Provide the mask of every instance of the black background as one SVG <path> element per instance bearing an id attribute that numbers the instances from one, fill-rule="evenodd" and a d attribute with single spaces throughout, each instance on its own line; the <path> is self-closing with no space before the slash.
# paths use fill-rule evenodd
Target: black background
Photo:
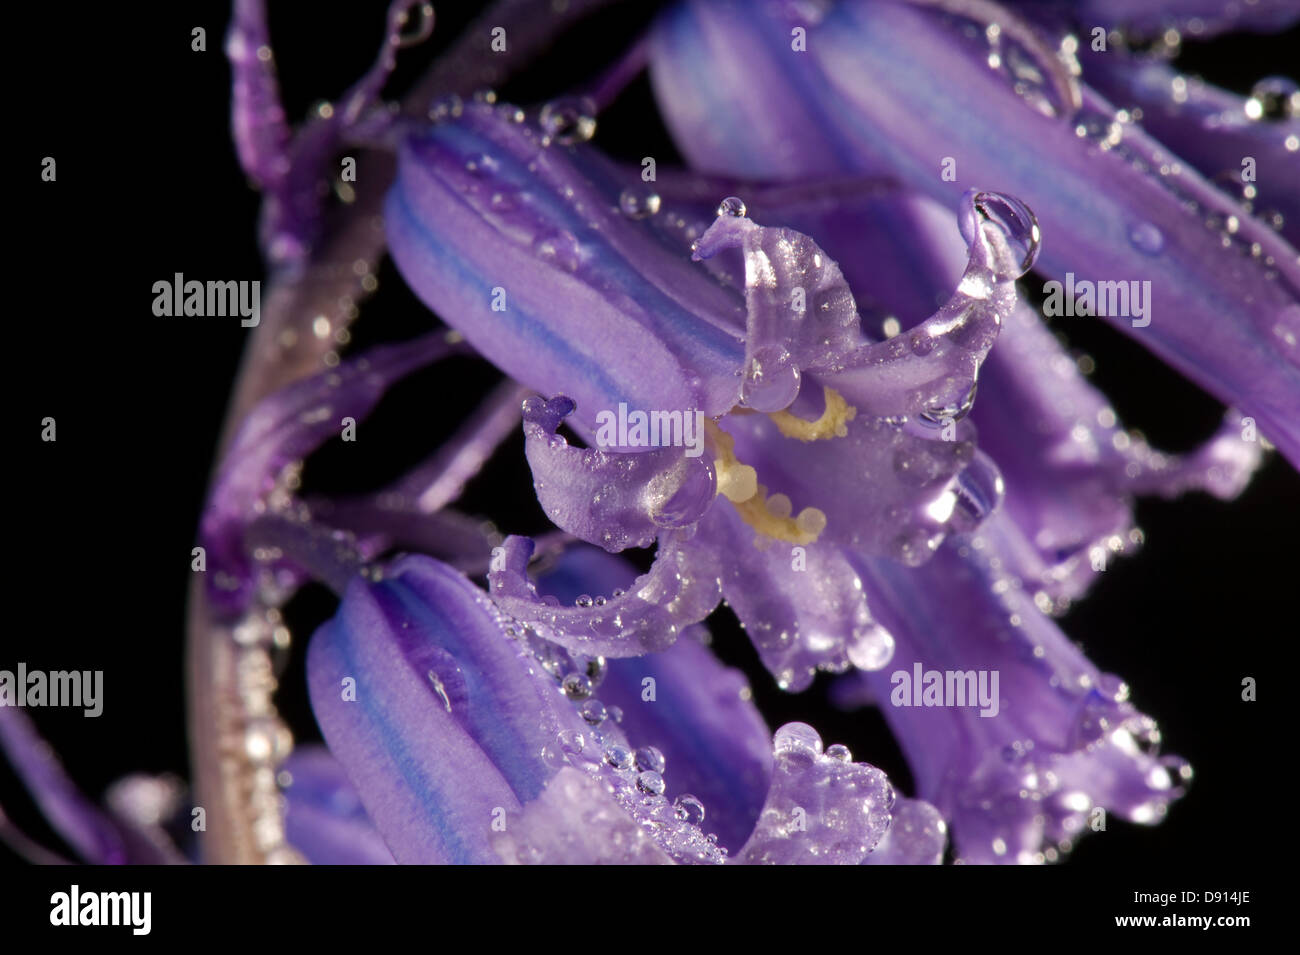
<path id="1" fill-rule="evenodd" d="M 19 205 L 8 224 L 7 404 L 10 540 L 6 593 L 9 615 L 0 668 L 105 670 L 105 712 L 98 720 L 55 709 L 32 714 L 79 784 L 94 795 L 127 771 L 186 775 L 182 633 L 190 548 L 236 363 L 247 334 L 235 320 L 154 318 L 151 283 L 180 271 L 198 278 L 263 278 L 254 232 L 258 201 L 238 167 L 228 135 L 229 71 L 221 51 L 228 12 L 223 3 L 186 3 L 133 12 L 45 7 L 13 14 L 9 38 L 30 54 L 9 92 L 17 123 L 4 156 Z M 1246 876 L 1273 847 L 1282 806 L 1275 773 L 1292 719 L 1283 713 L 1282 647 L 1293 639 L 1300 478 L 1275 454 L 1242 498 L 1228 505 L 1201 495 L 1140 502 L 1137 517 L 1148 541 L 1139 555 L 1116 564 L 1061 624 L 1101 669 L 1123 675 L 1139 708 L 1160 720 L 1168 750 L 1188 757 L 1198 773 L 1190 792 L 1155 829 L 1112 821 L 1109 831 L 1083 839 L 1066 868 Z M 340 473 L 338 444 L 308 463 L 306 483 L 322 490 L 373 486 L 426 454 L 495 378 L 480 366 L 464 362 L 417 376 L 387 398 L 367 427 L 368 455 L 361 466 Z M 289 116 L 299 119 L 314 101 L 335 97 L 368 66 L 382 35 L 384 5 L 273 5 L 272 39 Z M 1167 450 L 1185 450 L 1212 432 L 1222 411 L 1216 403 L 1103 323 L 1076 323 L 1068 332 L 1098 363 L 1094 377 L 1124 421 Z M 798 697 L 777 692 L 726 610 L 715 628 L 718 652 L 748 672 L 770 726 L 801 718 L 910 787 L 902 756 L 876 713 L 839 714 L 825 703 L 826 678 Z M 502 98 L 531 105 L 564 91 L 616 56 L 651 14 L 638 4 L 599 18 L 502 91 Z M 1283 72 L 1297 42 L 1290 37 L 1232 36 L 1184 50 L 1187 68 L 1243 92 L 1260 76 Z M 516 439 L 504 447 L 461 506 L 493 517 L 503 530 L 528 534 L 543 527 Z M 596 142 L 620 156 L 674 158 L 643 77 L 602 116 Z M 409 336 L 431 327 L 431 317 L 385 265 L 379 292 L 354 327 L 356 344 Z M 301 740 L 318 738 L 306 702 L 300 654 L 311 627 L 332 609 L 326 593 L 312 589 L 290 607 L 296 642 L 279 701 Z M 442 3 L 434 39 L 406 53 L 390 90 L 400 92 L 469 17 Z M 58 843 L 1 768 L 0 801 L 25 829 L 53 845 Z M 1239 682 L 1247 675 L 1260 679 L 1260 703 L 1242 703 Z M 58 443 L 41 443 L 39 421 L 57 418 Z M 43 156 L 58 159 L 58 182 L 39 181 Z M 207 27 L 208 52 L 189 49 L 193 26 Z"/>

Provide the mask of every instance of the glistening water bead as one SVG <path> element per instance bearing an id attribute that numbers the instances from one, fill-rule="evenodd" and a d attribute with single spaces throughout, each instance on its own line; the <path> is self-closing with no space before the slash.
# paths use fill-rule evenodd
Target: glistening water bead
<path id="1" fill-rule="evenodd" d="M 640 770 L 656 773 L 662 773 L 665 768 L 666 761 L 661 751 L 652 746 L 638 749 L 635 755 L 636 767 Z"/>
<path id="2" fill-rule="evenodd" d="M 638 790 L 649 795 L 661 796 L 665 789 L 665 782 L 659 773 L 651 771 L 642 771 L 636 778 L 636 785 Z"/>
<path id="3" fill-rule="evenodd" d="M 626 770 L 631 768 L 633 764 L 633 755 L 630 749 L 620 744 L 613 744 L 604 750 L 604 761 L 617 770 Z"/>
<path id="4" fill-rule="evenodd" d="M 747 208 L 745 203 L 740 198 L 733 196 L 728 196 L 722 200 L 717 208 L 716 213 L 717 217 L 745 217 L 747 214 Z"/>
<path id="5" fill-rule="evenodd" d="M 633 185 L 624 189 L 619 198 L 619 209 L 626 216 L 633 219 L 643 219 L 657 214 L 661 205 L 661 198 L 656 192 L 644 185 Z"/>
<path id="6" fill-rule="evenodd" d="M 565 695 L 574 700 L 584 700 L 591 696 L 593 690 L 591 680 L 585 674 L 571 673 L 565 676 L 562 683 L 562 687 Z"/>
<path id="7" fill-rule="evenodd" d="M 689 824 L 699 826 L 705 818 L 705 808 L 700 800 L 692 795 L 686 794 L 677 797 L 674 801 L 674 810 L 679 819 Z"/>
<path id="8" fill-rule="evenodd" d="M 553 140 L 562 144 L 569 144 L 588 141 L 594 136 L 596 128 L 596 106 L 588 97 L 563 97 L 547 103 L 543 106 L 539 118 L 539 123 L 548 140 Z"/>
<path id="9" fill-rule="evenodd" d="M 607 717 L 607 711 L 605 705 L 598 700 L 590 699 L 584 702 L 579 708 L 579 714 L 587 723 L 594 726 L 603 723 Z"/>

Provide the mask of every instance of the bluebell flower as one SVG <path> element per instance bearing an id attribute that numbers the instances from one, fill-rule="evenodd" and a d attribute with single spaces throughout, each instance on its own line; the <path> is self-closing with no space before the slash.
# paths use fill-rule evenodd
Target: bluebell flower
<path id="1" fill-rule="evenodd" d="M 1295 251 L 1296 94 L 1275 82 L 1245 100 L 1179 80 L 1159 51 L 1093 55 L 1084 29 L 1097 20 L 1135 37 L 1292 23 L 1294 10 L 1264 0 L 1229 12 L 1191 0 L 1135 10 L 1104 0 L 1066 2 L 676 3 L 596 91 L 601 102 L 646 59 L 660 108 L 688 168 L 628 167 L 597 149 L 598 103 L 578 95 L 527 108 L 464 87 L 508 72 L 571 18 L 525 2 L 508 34 L 527 40 L 484 60 L 478 33 L 452 49 L 399 107 L 380 98 L 398 53 L 433 28 L 427 4 L 394 2 L 375 67 L 296 132 L 284 122 L 262 4 L 238 0 L 227 46 L 234 74 L 233 132 L 244 169 L 265 194 L 261 234 L 272 290 L 242 374 L 199 533 L 209 570 L 191 589 L 192 728 L 197 795 L 216 821 L 202 857 L 222 861 L 401 863 L 939 863 L 948 849 L 963 863 L 1038 863 L 1058 860 L 1108 812 L 1137 823 L 1158 823 L 1193 777 L 1118 676 L 1097 669 L 1052 619 L 1084 596 L 1108 560 L 1142 543 L 1132 515 L 1137 496 L 1202 490 L 1230 500 L 1247 485 L 1267 440 L 1300 463 L 1300 264 Z M 1168 455 L 1126 429 L 1016 285 L 1035 271 L 1050 282 L 1149 282 L 1141 313 L 1106 316 L 1231 407 L 1220 430 L 1191 453 Z M 349 497 L 302 494 L 301 460 L 374 408 L 402 378 L 454 355 L 480 355 L 507 379 L 440 449 L 378 493 Z M 139 781 L 104 809 L 80 797 L 21 716 L 0 711 L 0 739 L 69 846 L 90 862 L 177 861 L 175 788 Z M 913 771 L 915 799 L 899 795 L 884 774 L 800 721 L 769 729 L 745 680 L 710 650 L 706 620 L 725 601 L 778 686 L 796 693 L 829 671 L 840 706 L 880 706 Z M 340 603 L 306 648 L 311 705 L 327 748 L 298 748 L 276 712 L 271 651 L 290 639 L 279 608 L 309 579 L 328 584 Z M 519 428 L 538 503 L 556 530 L 533 538 L 498 532 L 452 506 L 484 461 Z M 341 345 L 384 253 L 445 328 L 339 358 Z M 332 165 L 344 146 L 367 149 L 370 174 L 341 189 Z M 979 702 L 941 697 L 968 675 Z M 1257 186 L 1237 175 L 1239 152 L 1258 161 Z M 644 571 L 617 555 L 654 547 Z"/>

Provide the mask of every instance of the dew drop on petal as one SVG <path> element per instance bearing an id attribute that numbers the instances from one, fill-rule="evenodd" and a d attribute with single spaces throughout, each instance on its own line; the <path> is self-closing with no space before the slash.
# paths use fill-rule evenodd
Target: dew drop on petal
<path id="1" fill-rule="evenodd" d="M 1244 105 L 1247 117 L 1253 121 L 1275 122 L 1300 116 L 1300 87 L 1291 79 L 1279 76 L 1265 78 L 1256 83 Z"/>
<path id="2" fill-rule="evenodd" d="M 784 758 L 799 764 L 811 764 L 822 754 L 823 746 L 820 737 L 812 727 L 804 723 L 792 722 L 780 727 L 774 735 L 774 753 L 779 758 Z"/>
<path id="3" fill-rule="evenodd" d="M 825 755 L 833 759 L 846 763 L 852 762 L 852 757 L 851 752 L 848 747 L 843 744 L 834 744 L 825 749 Z"/>
<path id="4" fill-rule="evenodd" d="M 657 214 L 661 206 L 660 196 L 654 191 L 645 185 L 636 185 L 625 188 L 621 193 L 619 199 L 620 211 L 626 216 L 633 219 L 643 219 Z"/>
<path id="5" fill-rule="evenodd" d="M 717 208 L 716 213 L 717 217 L 743 217 L 747 215 L 747 209 L 745 203 L 740 198 L 733 196 L 728 196 L 722 200 Z"/>
<path id="6" fill-rule="evenodd" d="M 665 782 L 659 773 L 651 771 L 642 771 L 636 778 L 636 786 L 638 790 L 649 795 L 661 795 L 665 789 Z"/>
<path id="7" fill-rule="evenodd" d="M 666 761 L 661 751 L 654 747 L 644 747 L 636 751 L 635 760 L 637 769 L 661 774 L 665 769 Z"/>
<path id="8" fill-rule="evenodd" d="M 884 667 L 892 658 L 895 647 L 894 637 L 884 628 L 877 624 L 872 624 L 866 627 L 855 630 L 847 651 L 850 662 L 860 670 L 875 671 Z"/>
<path id="9" fill-rule="evenodd" d="M 1154 224 L 1144 221 L 1132 225 L 1129 230 L 1128 237 L 1130 242 L 1134 248 L 1143 253 L 1151 256 L 1158 255 L 1164 248 L 1164 235 Z"/>
<path id="10" fill-rule="evenodd" d="M 544 104 L 540 114 L 539 122 L 544 134 L 550 139 L 563 144 L 568 144 L 588 141 L 594 136 L 596 128 L 595 103 L 588 97 L 563 97 Z"/>
<path id="11" fill-rule="evenodd" d="M 616 769 L 625 770 L 632 768 L 633 762 L 633 755 L 630 749 L 620 744 L 614 744 L 605 749 L 604 756 L 605 762 Z"/>
<path id="12" fill-rule="evenodd" d="M 684 794 L 674 799 L 674 809 L 678 818 L 691 825 L 700 825 L 705 817 L 705 809 L 701 801 L 692 795 Z"/>
<path id="13" fill-rule="evenodd" d="M 570 673 L 563 678 L 562 687 L 565 695 L 574 700 L 584 700 L 592 695 L 592 684 L 590 678 L 584 674 L 576 673 Z"/>
<path id="14" fill-rule="evenodd" d="M 589 724 L 594 726 L 603 723 L 607 717 L 607 711 L 605 705 L 598 700 L 590 699 L 582 703 L 579 709 L 579 713 L 584 720 Z"/>

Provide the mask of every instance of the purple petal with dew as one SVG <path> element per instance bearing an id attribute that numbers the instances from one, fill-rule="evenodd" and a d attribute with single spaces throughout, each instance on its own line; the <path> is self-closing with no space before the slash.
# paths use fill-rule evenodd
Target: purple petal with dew
<path id="1" fill-rule="evenodd" d="M 307 857 L 311 863 L 328 865 L 351 864 L 373 865 L 394 863 L 394 859 L 383 839 L 367 815 L 359 795 L 339 763 L 323 746 L 298 747 L 282 765 L 281 772 L 288 774 L 290 781 L 284 789 L 287 804 L 285 819 L 287 840 Z"/>
<path id="2" fill-rule="evenodd" d="M 1293 245 L 1300 241 L 1300 94 L 1295 81 L 1282 77 L 1265 78 L 1256 84 L 1250 96 L 1239 96 L 1182 73 L 1164 60 L 1116 52 L 1094 53 L 1086 46 L 1079 51 L 1086 81 L 1110 102 L 1140 118 L 1141 127 L 1229 195 L 1240 200 L 1245 209 L 1276 229 Z M 1236 228 L 1225 220 L 1224 228 Z"/>
<path id="3" fill-rule="evenodd" d="M 18 708 L 6 705 L 0 708 L 0 745 L 18 776 L 25 784 L 43 814 L 55 830 L 84 861 L 94 864 L 123 864 L 131 861 L 125 837 L 119 825 L 83 795 L 67 775 L 50 745 L 39 736 L 31 720 Z"/>
<path id="4" fill-rule="evenodd" d="M 1191 773 L 1183 760 L 1154 754 L 1159 735 L 1154 723 L 1127 702 L 1128 688 L 1116 677 L 1100 673 L 1037 606 L 1029 592 L 1001 568 L 1007 537 L 1017 534 L 1008 517 L 996 513 L 974 536 L 950 540 L 927 566 L 913 570 L 880 560 L 860 561 L 859 568 L 874 612 L 897 640 L 892 669 L 849 676 L 836 690 L 842 702 L 877 701 L 906 754 L 921 797 L 939 809 L 950 824 L 959 859 L 975 863 L 1043 862 L 1058 858 L 1085 829 L 1095 806 L 1137 822 L 1158 822 Z M 940 687 L 953 695 L 930 705 L 912 683 L 917 670 L 940 673 Z M 978 681 L 981 671 L 986 682 L 980 701 L 965 700 L 970 675 Z"/>
<path id="5" fill-rule="evenodd" d="M 534 546 L 530 539 L 508 536 L 489 574 L 489 590 L 498 609 L 519 627 L 533 631 L 543 639 L 576 653 L 617 658 L 667 649 L 685 627 L 705 619 L 719 603 L 720 593 L 716 572 L 681 543 L 675 531 L 660 535 L 658 551 L 650 571 L 629 581 L 624 592 L 579 596 L 575 606 L 562 606 L 554 596 L 542 597 L 528 576 L 527 567 Z"/>
<path id="6" fill-rule="evenodd" d="M 978 427 L 981 449 L 1000 465 L 1005 487 L 1004 510 L 1012 516 L 1025 538 L 1005 554 L 1018 576 L 1041 586 L 1040 605 L 1060 610 L 1082 593 L 1095 576 L 1092 557 L 1098 546 L 1108 555 L 1128 548 L 1136 541 L 1131 500 L 1138 494 L 1172 495 L 1197 488 L 1227 499 L 1240 493 L 1261 459 L 1261 446 L 1237 413 L 1229 412 L 1219 432 L 1187 456 L 1166 455 L 1124 430 L 1111 406 L 1035 312 L 1021 302 L 1006 316 L 998 343 L 979 370 L 979 399 L 972 404 L 971 419 Z M 834 210 L 813 194 L 796 203 L 778 195 L 763 207 L 767 214 L 818 234 L 829 253 L 843 262 L 855 297 L 875 303 L 867 327 L 880 327 L 884 316 L 894 319 L 894 334 L 907 331 L 929 309 L 927 304 L 953 285 L 967 264 L 963 245 L 944 224 L 945 211 L 929 199 L 888 194 L 866 194 Z M 895 268 L 881 271 L 872 267 L 878 242 L 850 225 L 858 216 L 888 215 Z"/>
<path id="7" fill-rule="evenodd" d="M 692 627 L 668 650 L 639 657 L 608 661 L 596 692 L 598 699 L 580 710 L 589 721 L 615 719 L 633 746 L 656 746 L 671 767 L 666 794 L 685 813 L 703 812 L 703 829 L 718 836 L 719 844 L 735 852 L 752 832 L 769 786 L 772 760 L 770 731 L 753 702 L 748 682 L 740 672 L 724 666 L 702 640 L 708 636 L 702 627 Z M 576 547 L 565 553 L 538 583 L 539 589 L 569 603 L 586 593 L 614 589 L 629 578 L 630 570 L 624 561 L 588 547 Z M 648 693 L 646 679 L 652 680 L 653 693 Z"/>
<path id="8" fill-rule="evenodd" d="M 898 798 L 892 810 L 890 826 L 872 853 L 864 860 L 864 864 L 887 865 L 938 865 L 942 863 L 947 841 L 947 826 L 938 810 L 922 800 Z"/>
<path id="9" fill-rule="evenodd" d="M 788 228 L 763 228 L 742 215 L 721 215 L 697 243 L 696 257 L 709 257 L 726 248 L 743 248 L 748 312 L 747 357 L 742 397 L 756 410 L 773 411 L 790 406 L 799 390 L 801 370 L 820 373 L 862 414 L 901 416 L 925 412 L 933 418 L 959 416 L 1000 325 L 1017 301 L 1014 282 L 1032 264 L 1038 252 L 1038 231 L 1032 212 L 1010 197 L 971 191 L 962 199 L 961 228 L 971 241 L 970 264 L 951 299 L 906 338 L 874 344 L 864 339 L 852 293 L 837 264 L 812 240 Z"/>
<path id="10" fill-rule="evenodd" d="M 975 449 L 974 430 L 967 421 L 956 422 L 950 440 L 922 438 L 898 423 L 859 415 L 846 423 L 844 436 L 806 444 L 782 435 L 770 417 L 743 414 L 725 419 L 726 432 L 734 437 L 737 458 L 753 465 L 765 491 L 779 493 L 778 503 L 768 499 L 768 507 L 818 508 L 826 520 L 817 542 L 846 547 L 916 565 L 927 561 L 948 532 L 971 530 L 997 505 L 1002 491 L 1000 474 L 990 460 Z"/>
<path id="11" fill-rule="evenodd" d="M 896 793 L 884 773 L 866 763 L 854 763 L 843 745 L 823 751 L 822 740 L 810 725 L 789 722 L 777 730 L 773 738 L 774 766 L 772 784 L 753 835 L 734 859 L 739 864 L 860 864 L 888 831 Z"/>
<path id="12" fill-rule="evenodd" d="M 591 429 L 598 411 L 616 408 L 621 401 L 640 409 L 701 409 L 714 416 L 733 406 L 743 354 L 741 302 L 703 270 L 693 266 L 648 224 L 620 210 L 620 188 L 614 167 L 521 121 L 524 114 L 513 107 L 466 104 L 459 116 L 409 140 L 401 150 L 398 179 L 387 201 L 386 224 L 393 258 L 411 288 L 486 357 L 518 381 L 544 394 L 565 394 L 575 399 L 580 425 Z"/>
<path id="13" fill-rule="evenodd" d="M 591 694 L 591 677 L 567 653 L 497 611 L 485 595 L 452 569 L 420 555 L 394 561 L 376 581 L 356 579 L 335 618 L 319 629 L 308 650 L 308 676 L 313 708 L 331 752 L 340 760 L 368 813 L 398 862 L 496 862 L 496 835 L 507 821 L 543 797 L 555 773 L 568 764 L 595 778 L 638 827 L 651 826 L 656 844 L 678 862 L 720 862 L 724 853 L 664 797 L 662 756 L 652 766 L 633 753 L 615 722 L 593 727 L 578 708 Z"/>
<path id="14" fill-rule="evenodd" d="M 1151 282 L 1144 306 L 1107 309 L 1107 317 L 1192 379 L 1259 422 L 1260 431 L 1295 463 L 1300 457 L 1300 268 L 1294 248 L 1133 125 L 1120 122 L 1113 107 L 1077 81 L 1055 56 L 1007 43 L 998 48 L 1000 69 L 992 69 L 984 31 L 969 39 L 953 20 L 906 4 L 846 2 L 831 7 L 817 23 L 731 2 L 674 6 L 658 31 L 652 63 L 661 105 L 676 141 L 693 164 L 710 171 L 788 179 L 817 175 L 893 175 L 955 208 L 968 182 L 1014 194 L 1034 211 L 1045 237 L 1038 269 L 1058 282 L 1069 273 L 1088 282 Z M 746 97 L 726 105 L 706 97 L 683 106 L 671 96 L 675 81 L 706 90 L 724 90 L 730 72 L 743 69 L 749 78 L 746 95 L 761 104 L 796 90 L 804 106 L 794 118 L 785 110 L 751 109 Z M 808 27 L 807 52 L 793 52 L 786 39 L 793 23 Z M 1009 76 L 1007 63 L 1031 63 L 1040 79 L 1034 82 Z M 790 149 L 765 153 L 761 145 L 776 136 L 789 139 Z M 1007 36 L 1014 17 L 1002 10 L 996 18 Z M 953 182 L 942 178 L 945 156 L 955 162 Z"/>
<path id="15" fill-rule="evenodd" d="M 820 541 L 800 547 L 774 543 L 745 524 L 730 506 L 718 506 L 710 512 L 687 547 L 698 553 L 700 560 L 715 568 L 727 604 L 733 609 L 762 660 L 781 688 L 797 692 L 809 687 L 817 671 L 843 672 L 856 662 L 864 666 L 885 666 L 892 650 L 892 639 L 873 619 L 858 575 L 839 545 Z"/>
<path id="16" fill-rule="evenodd" d="M 960 217 L 961 228 L 970 243 L 970 260 L 951 298 L 933 315 L 904 335 L 864 347 L 846 359 L 829 380 L 861 413 L 889 415 L 918 415 L 922 422 L 933 424 L 959 420 L 970 410 L 979 370 L 1006 319 L 1019 304 L 1014 282 L 1032 265 L 1039 251 L 1039 231 L 1032 212 L 1012 197 L 970 191 L 964 196 Z"/>
<path id="17" fill-rule="evenodd" d="M 519 808 L 521 801 L 536 797 L 553 771 L 542 761 L 542 749 L 556 737 L 563 713 L 547 680 L 530 666 L 527 652 L 506 640 L 485 597 L 464 578 L 429 558 L 409 557 L 398 561 L 378 583 L 356 578 L 334 619 L 317 631 L 308 650 L 308 677 L 313 709 L 330 750 L 345 768 L 368 813 L 398 862 L 493 862 L 490 838 L 494 814 Z"/>
<path id="18" fill-rule="evenodd" d="M 339 367 L 285 387 L 263 401 L 251 412 L 234 439 L 217 474 L 201 524 L 200 541 L 208 551 L 210 580 L 208 594 L 214 606 L 222 616 L 233 617 L 247 606 L 254 588 L 252 561 L 244 545 L 244 530 L 266 507 L 266 502 L 287 468 L 342 430 L 344 417 L 363 419 L 395 381 L 451 352 L 441 332 L 403 345 L 385 346 L 344 362 Z"/>
<path id="19" fill-rule="evenodd" d="M 502 860 L 509 864 L 562 865 L 674 865 L 674 860 L 659 846 L 646 829 L 626 812 L 598 780 L 572 767 L 564 767 L 539 797 L 511 820 L 505 831 L 494 836 L 494 845 Z"/>
<path id="20" fill-rule="evenodd" d="M 535 396 L 524 403 L 524 426 L 527 456 L 539 502 L 555 525 L 576 536 L 614 552 L 631 547 L 648 547 L 664 529 L 689 526 L 699 519 L 715 498 L 717 482 L 711 463 L 703 456 L 692 457 L 682 448 L 664 448 L 638 453 L 573 448 L 556 432 L 563 418 L 573 412 L 573 403 L 563 396 L 547 401 Z M 704 436 L 700 427 L 698 451 L 702 451 Z"/>
<path id="21" fill-rule="evenodd" d="M 789 229 L 765 228 L 745 216 L 743 207 L 730 197 L 720 208 L 720 215 L 695 244 L 694 259 L 707 259 L 726 249 L 743 249 L 747 316 L 744 368 L 741 395 L 742 405 L 761 411 L 779 411 L 789 406 L 798 394 L 803 370 L 830 370 L 845 355 L 863 344 L 854 300 L 836 264 L 825 256 L 811 239 Z"/>

